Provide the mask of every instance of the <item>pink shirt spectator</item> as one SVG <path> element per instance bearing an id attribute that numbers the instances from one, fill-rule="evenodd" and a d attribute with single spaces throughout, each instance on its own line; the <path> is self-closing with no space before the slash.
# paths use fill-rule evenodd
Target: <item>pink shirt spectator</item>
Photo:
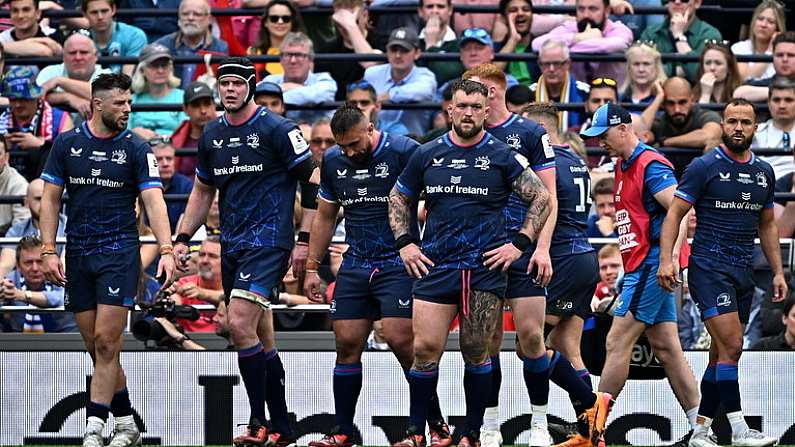
<path id="1" fill-rule="evenodd" d="M 491 34 L 499 15 L 495 13 L 489 14 L 479 13 L 471 14 L 455 13 L 453 20 L 454 27 L 457 35 L 461 35 L 463 31 L 469 28 L 483 28 Z M 452 3 L 455 6 L 492 6 L 497 7 L 500 0 L 453 0 Z"/>

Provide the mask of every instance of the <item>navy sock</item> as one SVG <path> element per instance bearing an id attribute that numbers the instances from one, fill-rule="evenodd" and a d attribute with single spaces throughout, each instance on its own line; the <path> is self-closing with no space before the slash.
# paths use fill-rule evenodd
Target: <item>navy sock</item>
<path id="1" fill-rule="evenodd" d="M 553 355 L 550 367 L 551 372 L 550 380 L 568 393 L 571 401 L 577 415 L 594 405 L 596 397 L 591 388 L 587 386 L 580 376 L 576 372 L 570 362 L 556 350 Z"/>
<path id="2" fill-rule="evenodd" d="M 108 405 L 91 401 L 90 401 L 87 407 L 86 417 L 96 417 L 100 418 L 103 422 L 107 420 L 109 415 L 110 409 Z"/>
<path id="3" fill-rule="evenodd" d="M 486 404 L 486 408 L 498 407 L 499 401 L 499 395 L 501 386 L 502 378 L 500 360 L 499 354 L 490 357 L 492 371 L 491 369 L 492 378 L 490 394 Z"/>
<path id="4" fill-rule="evenodd" d="M 437 390 L 434 387 L 434 392 L 428 405 L 427 412 L 427 422 L 430 424 L 435 424 L 444 421 L 444 417 L 441 411 Z M 410 386 L 411 383 L 410 370 L 403 369 L 404 375 Z"/>
<path id="5" fill-rule="evenodd" d="M 463 435 L 479 434 L 483 419 L 486 406 L 490 394 L 492 382 L 491 373 L 491 366 L 490 359 L 483 363 L 478 365 L 465 363 L 464 386 L 466 406 L 465 428 Z"/>
<path id="6" fill-rule="evenodd" d="M 239 368 L 247 393 L 250 406 L 251 419 L 256 419 L 261 424 L 265 424 L 267 420 L 265 414 L 265 407 L 266 381 L 265 377 L 266 365 L 266 357 L 261 342 L 255 345 L 238 351 L 238 362 Z"/>
<path id="7" fill-rule="evenodd" d="M 272 429 L 277 432 L 287 436 L 291 435 L 291 430 L 289 422 L 285 394 L 285 373 L 282 362 L 278 354 L 277 348 L 265 354 L 266 382 L 266 392 L 265 399 L 271 419 Z"/>
<path id="8" fill-rule="evenodd" d="M 412 368 L 409 373 L 410 378 L 409 382 L 410 388 L 410 425 L 416 428 L 420 434 L 425 432 L 425 424 L 428 418 L 428 408 L 431 400 L 436 391 L 438 380 L 438 367 L 433 369 L 425 371 L 418 371 Z"/>
<path id="9" fill-rule="evenodd" d="M 333 385 L 335 408 L 336 413 L 335 418 L 336 423 L 339 427 L 341 433 L 346 434 L 350 436 L 354 434 L 354 429 L 353 420 L 356 406 L 362 387 L 362 366 L 361 362 L 349 364 L 343 364 L 337 363 L 334 369 Z"/>
<path id="10" fill-rule="evenodd" d="M 550 363 L 545 351 L 542 356 L 533 359 L 526 357 L 523 360 L 523 375 L 528 392 L 531 404 L 536 406 L 543 405 L 547 405 L 548 401 L 549 387 L 549 371 Z"/>
<path id="11" fill-rule="evenodd" d="M 132 409 L 128 391 L 129 389 L 125 388 L 115 393 L 112 399 L 110 407 L 111 411 L 115 417 L 121 417 L 128 416 L 132 415 Z"/>
<path id="12" fill-rule="evenodd" d="M 741 411 L 741 398 L 738 380 L 738 368 L 736 364 L 722 363 L 718 362 L 716 369 L 716 379 L 717 387 L 726 414 Z"/>
<path id="13" fill-rule="evenodd" d="M 701 398 L 698 414 L 709 418 L 713 419 L 720 403 L 720 392 L 718 388 L 716 375 L 717 369 L 715 364 L 709 364 L 705 371 L 700 384 Z"/>
<path id="14" fill-rule="evenodd" d="M 575 371 L 580 378 L 586 385 L 589 389 L 593 389 L 593 386 L 591 377 L 589 371 L 586 369 L 583 369 Z"/>

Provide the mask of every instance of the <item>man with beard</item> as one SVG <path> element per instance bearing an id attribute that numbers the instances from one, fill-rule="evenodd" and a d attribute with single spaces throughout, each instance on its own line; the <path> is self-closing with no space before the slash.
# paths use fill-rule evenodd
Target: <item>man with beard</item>
<path id="1" fill-rule="evenodd" d="M 656 143 L 662 147 L 682 147 L 701 148 L 710 147 L 720 141 L 720 115 L 714 111 L 703 109 L 694 101 L 690 84 L 685 78 L 675 77 L 667 80 L 663 85 L 663 95 L 657 95 L 652 103 L 643 111 L 643 118 L 647 125 L 653 120 L 650 127 Z M 674 155 L 669 158 L 673 164 L 678 178 L 692 159 L 693 155 Z M 658 109 L 662 104 L 664 111 L 661 117 L 656 117 Z"/>
<path id="2" fill-rule="evenodd" d="M 533 40 L 532 47 L 536 52 L 549 40 L 561 41 L 567 44 L 571 53 L 578 54 L 597 54 L 623 52 L 630 46 L 634 38 L 632 31 L 621 22 L 609 20 L 610 9 L 609 0 L 576 0 L 576 21 L 566 21 L 548 33 Z M 626 73 L 625 62 L 577 62 L 572 65 L 572 71 L 576 78 L 588 82 L 595 78 L 604 77 L 611 78 L 621 84 Z"/>
<path id="3" fill-rule="evenodd" d="M 461 322 L 460 346 L 465 365 L 464 390 L 466 398 L 466 418 L 460 429 L 459 447 L 475 447 L 480 445 L 479 436 L 492 383 L 489 347 L 491 336 L 501 317 L 501 308 L 506 286 L 505 272 L 536 239 L 549 214 L 549 193 L 532 169 L 527 158 L 484 131 L 484 122 L 489 112 L 489 91 L 482 83 L 462 79 L 454 84 L 452 104 L 447 108 L 453 123 L 452 131 L 418 148 L 411 157 L 391 192 L 389 199 L 389 220 L 400 255 L 409 274 L 417 278 L 413 291 L 414 361 L 410 373 L 410 425 L 405 438 L 396 447 L 425 447 L 424 427 L 430 404 L 438 382 L 439 362 L 445 346 L 451 321 L 458 315 Z M 512 190 L 529 205 L 523 223 L 512 242 L 508 242 L 503 212 Z M 421 248 L 418 244 L 412 217 L 417 198 L 424 191 L 427 215 Z"/>
<path id="4" fill-rule="evenodd" d="M 189 305 L 200 304 L 210 304 L 218 306 L 224 302 L 224 293 L 221 281 L 222 274 L 221 269 L 221 251 L 220 238 L 215 235 L 210 235 L 202 243 L 198 253 L 197 274 L 182 277 L 173 286 L 174 293 L 173 298 L 177 304 Z M 214 312 L 202 312 L 199 320 L 193 321 L 179 318 L 175 321 L 187 332 L 212 332 L 215 326 L 214 321 Z"/>
<path id="5" fill-rule="evenodd" d="M 123 331 L 127 325 L 128 309 L 134 305 L 141 269 L 136 201 L 140 196 L 159 247 L 160 259 L 156 273 L 167 288 L 173 280 L 175 263 L 167 212 L 156 160 L 148 145 L 133 135 L 127 128 L 130 110 L 130 78 L 123 74 L 101 74 L 92 83 L 92 117 L 80 126 L 57 137 L 42 174 L 45 183 L 40 216 L 43 268 L 47 281 L 58 286 L 66 286 L 65 308 L 74 313 L 86 346 L 95 366 L 86 413 L 87 423 L 83 447 L 104 447 L 103 432 L 109 413 L 113 413 L 115 425 L 111 447 L 127 447 L 141 444 L 141 436 L 133 417 L 124 371 L 119 362 Z M 70 197 L 67 225 L 66 271 L 56 250 L 56 233 L 64 188 Z"/>
<path id="6" fill-rule="evenodd" d="M 627 379 L 634 344 L 644 331 L 649 340 L 655 355 L 662 365 L 674 393 L 687 415 L 692 429 L 696 424 L 698 390 L 695 379 L 683 354 L 678 335 L 676 305 L 674 294 L 658 287 L 655 275 L 658 267 L 660 231 L 665 212 L 672 202 L 677 183 L 673 173 L 673 166 L 665 157 L 652 148 L 640 142 L 632 128 L 632 118 L 626 110 L 615 104 L 609 103 L 600 107 L 593 116 L 591 127 L 582 133 L 586 137 L 599 137 L 601 146 L 613 157 L 617 157 L 615 185 L 615 202 L 619 239 L 625 273 L 623 290 L 614 311 L 614 319 L 607 337 L 607 353 L 598 390 L 618 397 Z M 682 227 L 674 246 L 674 259 L 678 259 L 682 241 L 686 235 L 686 227 Z"/>
<path id="7" fill-rule="evenodd" d="M 284 389 L 284 369 L 275 346 L 270 304 L 278 300 L 278 286 L 285 275 L 291 260 L 295 277 L 302 275 L 307 254 L 308 233 L 299 232 L 297 246 L 294 239 L 293 216 L 297 182 L 302 181 L 302 228 L 308 228 L 314 213 L 316 194 L 307 182 L 319 183 L 319 174 L 312 161 L 307 142 L 295 124 L 255 104 L 256 75 L 254 65 L 246 58 L 229 58 L 221 63 L 217 72 L 219 96 L 226 113 L 208 123 L 199 141 L 196 179 L 178 230 L 175 251 L 181 261 L 188 252 L 188 243 L 195 232 L 205 221 L 217 189 L 219 193 L 222 251 L 222 282 L 228 307 L 232 340 L 238 352 L 238 363 L 250 404 L 250 418 L 244 433 L 233 440 L 234 445 L 267 443 L 275 447 L 285 446 L 292 442 Z M 266 428 L 265 402 L 270 410 L 272 426 Z"/>
<path id="8" fill-rule="evenodd" d="M 355 442 L 353 419 L 362 384 L 362 369 L 361 356 L 374 320 L 381 319 L 384 337 L 404 370 L 407 378 L 413 359 L 412 343 L 411 296 L 414 279 L 405 271 L 388 222 L 388 195 L 418 144 L 409 138 L 378 131 L 365 115 L 354 105 L 344 105 L 336 111 L 331 121 L 331 128 L 337 145 L 326 151 L 323 158 L 317 215 L 313 222 L 304 291 L 310 300 L 322 303 L 326 300 L 320 288 L 321 281 L 317 272 L 335 230 L 339 208 L 344 206 L 346 242 L 349 246 L 337 276 L 331 315 L 336 342 L 337 357 L 333 375 L 336 426 L 325 438 L 309 443 L 314 447 L 351 447 Z M 438 398 L 434 398 L 428 421 L 432 446 L 446 447 L 453 443 L 439 407 Z M 419 234 L 415 209 L 412 214 L 411 237 L 418 240 Z"/>
<path id="9" fill-rule="evenodd" d="M 755 105 L 745 100 L 735 99 L 725 106 L 721 123 L 723 144 L 692 162 L 685 172 L 665 219 L 660 237 L 660 266 L 657 274 L 660 286 L 670 291 L 680 283 L 678 268 L 672 255 L 681 220 L 694 207 L 698 218 L 689 264 L 688 282 L 690 293 L 698 305 L 706 327 L 712 338 L 708 365 L 701 382 L 701 399 L 696 427 L 688 445 L 692 447 L 716 447 L 715 443 L 709 436 L 709 428 L 721 403 L 732 430 L 732 445 L 750 447 L 773 446 L 778 440 L 748 427 L 741 409 L 741 398 L 738 380 L 738 363 L 742 354 L 744 326 L 748 320 L 755 289 L 752 268 L 754 240 L 758 235 L 762 249 L 773 272 L 772 297 L 773 302 L 783 301 L 788 291 L 782 266 L 777 225 L 774 217 L 773 202 L 775 177 L 771 166 L 749 150 L 757 125 Z"/>

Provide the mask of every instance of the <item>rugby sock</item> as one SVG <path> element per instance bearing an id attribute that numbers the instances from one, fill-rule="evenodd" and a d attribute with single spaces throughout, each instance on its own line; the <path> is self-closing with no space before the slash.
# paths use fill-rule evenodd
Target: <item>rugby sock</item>
<path id="1" fill-rule="evenodd" d="M 490 394 L 492 382 L 491 373 L 491 363 L 489 358 L 483 364 L 473 364 L 465 363 L 464 386 L 466 406 L 465 429 L 462 434 L 468 435 L 473 433 L 478 434 L 483 423 L 483 418 L 486 405 Z"/>
<path id="2" fill-rule="evenodd" d="M 334 398 L 336 411 L 335 420 L 340 429 L 341 433 L 351 436 L 354 434 L 354 429 L 353 420 L 356 406 L 362 387 L 362 365 L 360 361 L 356 363 L 346 364 L 337 363 L 334 368 L 333 383 Z"/>
<path id="3" fill-rule="evenodd" d="M 439 401 L 438 394 L 434 388 L 434 392 L 428 405 L 427 414 L 427 422 L 430 424 L 437 424 L 440 422 L 444 422 L 444 417 L 441 410 Z M 403 371 L 406 379 L 411 387 L 411 382 L 410 369 L 404 369 Z"/>
<path id="4" fill-rule="evenodd" d="M 116 392 L 113 397 L 111 403 L 110 410 L 113 415 L 116 420 L 120 417 L 128 416 L 132 415 L 132 409 L 128 391 L 129 389 L 125 388 L 121 390 Z"/>
<path id="5" fill-rule="evenodd" d="M 266 390 L 265 397 L 268 410 L 271 417 L 271 422 L 273 431 L 289 436 L 291 433 L 285 396 L 285 372 L 278 352 L 276 348 L 265 354 L 266 382 Z"/>
<path id="6" fill-rule="evenodd" d="M 698 413 L 699 407 L 694 407 L 686 411 L 686 415 L 691 428 L 691 429 L 695 430 L 696 426 L 698 425 L 697 423 Z"/>
<path id="7" fill-rule="evenodd" d="M 701 399 L 695 426 L 694 433 L 706 432 L 710 427 L 720 402 L 720 397 L 716 379 L 716 364 L 709 364 L 706 369 L 703 375 L 700 383 Z"/>
<path id="8" fill-rule="evenodd" d="M 490 357 L 492 368 L 491 375 L 492 373 L 491 390 L 486 404 L 486 408 L 484 416 L 483 429 L 492 431 L 499 430 L 498 420 L 499 414 L 498 406 L 499 404 L 499 396 L 502 378 L 500 360 L 499 354 Z"/>
<path id="9" fill-rule="evenodd" d="M 265 414 L 265 408 L 266 380 L 264 376 L 266 369 L 266 357 L 261 342 L 255 345 L 238 351 L 238 362 L 239 368 L 247 393 L 250 406 L 251 419 L 256 419 L 261 424 L 265 424 L 267 421 Z"/>
<path id="10" fill-rule="evenodd" d="M 592 407 L 596 401 L 596 396 L 591 389 L 578 375 L 569 361 L 563 356 L 559 352 L 555 351 L 550 362 L 550 380 L 568 393 L 576 414 L 580 415 L 587 409 Z"/>
<path id="11" fill-rule="evenodd" d="M 744 433 L 748 428 L 742 413 L 741 404 L 741 399 L 738 380 L 738 369 L 736 364 L 724 363 L 718 362 L 716 368 L 716 379 L 721 401 L 731 426 L 733 435 L 738 435 Z"/>
<path id="12" fill-rule="evenodd" d="M 546 416 L 546 409 L 548 401 L 549 387 L 549 372 L 550 362 L 545 351 L 540 357 L 534 358 L 525 357 L 523 360 L 523 373 L 524 379 L 528 392 L 531 404 L 532 418 L 532 424 L 547 425 Z M 581 379 L 577 378 L 578 382 Z"/>
<path id="13" fill-rule="evenodd" d="M 581 380 L 585 383 L 588 388 L 593 389 L 593 386 L 591 377 L 589 371 L 586 369 L 582 369 L 580 370 L 576 370 L 577 375 L 579 376 Z"/>
<path id="14" fill-rule="evenodd" d="M 87 407 L 86 415 L 87 419 L 92 417 L 98 419 L 104 424 L 108 417 L 111 409 L 108 405 L 101 403 L 90 401 Z"/>
<path id="15" fill-rule="evenodd" d="M 497 431 L 499 430 L 499 425 L 498 421 L 499 415 L 499 411 L 498 407 L 489 407 L 485 409 L 482 430 Z"/>
<path id="16" fill-rule="evenodd" d="M 410 426 L 412 426 L 420 433 L 425 433 L 425 426 L 428 416 L 428 405 L 436 391 L 438 380 L 438 367 L 433 369 L 425 371 L 419 371 L 412 368 L 409 373 L 410 377 L 409 383 L 410 387 Z"/>

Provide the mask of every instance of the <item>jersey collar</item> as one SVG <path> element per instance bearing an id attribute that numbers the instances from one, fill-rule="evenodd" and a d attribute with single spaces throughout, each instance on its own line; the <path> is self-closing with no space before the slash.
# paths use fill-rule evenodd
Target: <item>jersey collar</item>
<path id="1" fill-rule="evenodd" d="M 226 113 L 221 115 L 221 122 L 227 127 L 240 127 L 249 125 L 255 121 L 259 116 L 264 115 L 263 111 L 263 107 L 259 106 L 255 110 L 255 111 L 249 119 L 245 122 L 239 125 L 234 125 L 230 123 L 226 119 Z"/>
<path id="2" fill-rule="evenodd" d="M 516 113 L 511 113 L 507 119 L 501 123 L 496 124 L 492 126 L 485 126 L 490 129 L 497 128 L 502 128 L 506 127 L 510 125 L 519 118 L 519 115 L 515 114 Z"/>
<path id="3" fill-rule="evenodd" d="M 726 152 L 728 150 L 722 144 L 716 147 L 716 151 L 718 156 L 719 157 L 726 160 L 731 163 L 743 165 L 748 164 L 752 164 L 755 160 L 755 155 L 751 150 L 750 152 L 751 156 L 748 161 L 742 162 L 738 161 L 734 159 Z"/>
<path id="4" fill-rule="evenodd" d="M 387 137 L 387 132 L 381 132 L 380 135 L 379 140 L 371 156 L 371 158 L 375 158 L 385 146 Z"/>
<path id="5" fill-rule="evenodd" d="M 450 135 L 450 131 L 444 135 L 443 140 L 447 145 L 454 148 L 469 149 L 478 149 L 488 142 L 490 138 L 490 134 L 488 132 L 484 132 L 482 139 L 478 142 L 468 146 L 461 146 L 456 144 L 451 140 Z"/>
<path id="6" fill-rule="evenodd" d="M 125 137 L 129 132 L 128 128 L 114 136 L 109 138 L 102 138 L 95 135 L 91 132 L 87 124 L 89 122 L 85 121 L 80 125 L 83 131 L 87 138 L 91 139 L 111 141 L 116 141 Z"/>

